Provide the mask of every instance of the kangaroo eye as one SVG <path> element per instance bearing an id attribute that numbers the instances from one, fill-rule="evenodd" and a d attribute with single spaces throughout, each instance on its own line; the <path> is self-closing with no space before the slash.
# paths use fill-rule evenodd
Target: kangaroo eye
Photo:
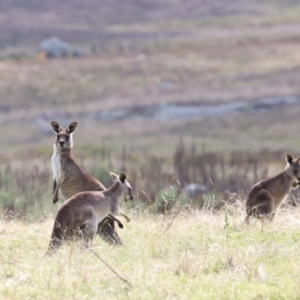
<path id="1" fill-rule="evenodd" d="M 298 173 L 298 170 L 295 170 L 293 171 L 295 175 L 296 174 Z"/>

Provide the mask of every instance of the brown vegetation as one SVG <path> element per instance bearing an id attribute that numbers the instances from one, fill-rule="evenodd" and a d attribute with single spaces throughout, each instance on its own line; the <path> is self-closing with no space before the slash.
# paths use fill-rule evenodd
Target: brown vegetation
<path id="1" fill-rule="evenodd" d="M 285 154 L 281 152 L 260 151 L 255 153 L 243 151 L 226 154 L 215 152 L 208 152 L 204 148 L 200 151 L 194 146 L 190 147 L 180 142 L 172 157 L 161 155 L 155 155 L 145 152 L 143 156 L 138 156 L 125 148 L 119 155 L 112 158 L 109 150 L 101 149 L 102 155 L 93 155 L 82 161 L 88 170 L 106 186 L 110 185 L 108 172 L 111 168 L 127 172 L 137 200 L 127 204 L 127 208 L 138 207 L 142 204 L 145 209 L 149 209 L 154 212 L 167 212 L 174 207 L 187 205 L 200 208 L 204 207 L 215 209 L 222 207 L 227 202 L 244 202 L 246 194 L 254 183 L 277 172 L 283 167 L 280 163 Z M 40 164 L 40 167 L 30 168 L 21 168 L 21 170 L 13 170 L 8 166 L 2 170 L 0 181 L 0 198 L 2 206 L 7 215 L 19 213 L 25 215 L 29 213 L 41 217 L 41 212 L 54 211 L 50 204 L 51 186 L 51 171 L 47 169 L 47 165 Z M 204 185 L 207 190 L 191 199 L 183 195 L 185 186 L 192 183 Z"/>

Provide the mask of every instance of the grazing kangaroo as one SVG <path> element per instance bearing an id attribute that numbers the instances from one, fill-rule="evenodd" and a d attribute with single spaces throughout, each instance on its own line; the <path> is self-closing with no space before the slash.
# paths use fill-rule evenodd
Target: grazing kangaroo
<path id="1" fill-rule="evenodd" d="M 78 122 L 73 122 L 64 128 L 55 121 L 51 121 L 51 127 L 56 135 L 56 139 L 54 145 L 54 152 L 52 158 L 52 167 L 54 180 L 53 191 L 53 203 L 58 202 L 58 193 L 60 193 L 64 199 L 68 199 L 80 192 L 89 191 L 101 191 L 105 190 L 105 186 L 95 178 L 78 165 L 71 153 L 73 145 L 73 134 L 76 130 L 78 126 Z M 121 239 L 115 229 L 114 220 L 108 217 L 99 224 L 98 231 L 99 235 L 107 242 L 117 244 L 122 244 Z"/>
<path id="2" fill-rule="evenodd" d="M 294 159 L 289 153 L 286 158 L 287 164 L 283 172 L 282 172 L 276 176 L 266 179 L 260 181 L 253 186 L 247 198 L 246 203 L 246 217 L 245 222 L 248 223 L 251 216 L 258 218 L 265 218 L 270 221 L 272 221 L 275 215 L 278 208 L 286 198 L 289 191 L 296 188 L 300 185 L 300 157 Z"/>
<path id="3" fill-rule="evenodd" d="M 55 220 L 50 242 L 49 244 L 48 253 L 58 249 L 65 240 L 82 239 L 85 247 L 90 247 L 93 238 L 97 232 L 98 224 L 108 216 L 110 216 L 119 222 L 114 216 L 123 214 L 119 212 L 119 200 L 123 193 L 126 202 L 128 197 L 131 201 L 133 198 L 132 190 L 129 182 L 127 181 L 125 172 L 120 174 L 119 176 L 111 172 L 109 173 L 114 181 L 113 185 L 109 188 L 103 191 L 92 191 L 80 192 L 64 202 L 58 211 Z"/>

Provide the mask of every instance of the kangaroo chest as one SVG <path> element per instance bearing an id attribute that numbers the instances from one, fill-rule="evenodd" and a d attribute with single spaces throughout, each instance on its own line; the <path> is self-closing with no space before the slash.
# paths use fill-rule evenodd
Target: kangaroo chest
<path id="1" fill-rule="evenodd" d="M 66 177 L 68 177 L 68 174 L 73 172 L 74 166 L 74 162 L 70 155 L 69 150 L 70 149 L 64 149 L 66 150 L 58 149 L 54 144 L 54 151 L 53 155 L 51 159 L 52 164 L 53 178 L 58 182 L 56 183 L 62 184 L 62 181 L 65 181 Z"/>
<path id="2" fill-rule="evenodd" d="M 278 208 L 284 201 L 287 197 L 288 196 L 288 192 L 286 192 L 282 191 L 282 193 L 275 195 L 274 199 L 275 201 L 275 208 Z"/>
<path id="3" fill-rule="evenodd" d="M 55 155 L 52 156 L 52 165 L 53 177 L 56 181 L 58 184 L 60 176 L 61 172 L 61 162 L 60 157 L 61 156 L 53 154 Z"/>
<path id="4" fill-rule="evenodd" d="M 82 169 L 77 165 L 73 159 L 69 154 L 61 153 L 58 149 L 54 148 L 54 153 L 52 157 L 52 163 L 53 177 L 59 185 L 59 191 L 61 195 L 65 200 L 80 192 L 87 191 L 91 191 L 102 190 L 101 184 L 98 184 L 96 180 L 92 181 L 88 179 Z"/>
<path id="5" fill-rule="evenodd" d="M 271 189 L 270 187 L 269 190 L 274 199 L 275 208 L 278 208 L 284 201 L 287 197 L 289 192 L 289 186 L 286 184 L 276 184 L 278 185 L 274 185 Z"/>
<path id="6" fill-rule="evenodd" d="M 67 169 L 65 165 L 66 163 L 65 162 L 60 155 L 56 154 L 55 156 L 55 153 L 52 157 L 52 163 L 53 177 L 59 185 L 59 191 L 61 195 L 64 199 L 68 199 L 69 198 L 75 194 L 81 191 L 78 187 L 76 190 L 76 179 L 74 184 L 74 178 L 69 178 L 68 173 L 68 167 Z"/>

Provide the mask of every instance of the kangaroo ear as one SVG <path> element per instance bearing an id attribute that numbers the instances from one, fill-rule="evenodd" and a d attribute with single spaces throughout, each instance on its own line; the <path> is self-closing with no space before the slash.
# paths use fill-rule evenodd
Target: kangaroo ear
<path id="1" fill-rule="evenodd" d="M 109 173 L 113 181 L 117 181 L 119 178 L 120 177 L 116 174 L 110 171 Z"/>
<path id="2" fill-rule="evenodd" d="M 78 126 L 78 122 L 73 122 L 67 126 L 66 131 L 67 133 L 71 134 L 75 132 Z"/>
<path id="3" fill-rule="evenodd" d="M 292 164 L 293 160 L 293 157 L 289 154 L 287 154 L 286 159 L 286 161 L 290 164 Z"/>
<path id="4" fill-rule="evenodd" d="M 119 180 L 123 183 L 125 182 L 126 178 L 126 174 L 122 172 L 121 172 L 119 176 Z"/>
<path id="5" fill-rule="evenodd" d="M 63 130 L 62 126 L 57 123 L 58 122 L 52 121 L 51 120 L 50 125 L 51 127 L 54 132 L 54 133 L 58 134 L 61 130 Z"/>

